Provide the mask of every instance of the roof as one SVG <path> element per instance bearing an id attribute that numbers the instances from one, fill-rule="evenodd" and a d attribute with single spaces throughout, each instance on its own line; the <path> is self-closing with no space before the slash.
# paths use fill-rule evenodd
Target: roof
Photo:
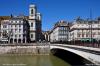
<path id="1" fill-rule="evenodd" d="M 3 20 L 9 20 L 10 18 L 10 16 L 0 16 L 0 25 L 2 21 Z"/>
<path id="2" fill-rule="evenodd" d="M 0 16 L 0 24 L 2 22 L 6 22 L 1 20 L 9 20 L 9 19 L 13 20 L 18 19 L 22 19 L 22 16 L 19 16 L 15 17 L 15 15 L 12 19 L 11 16 Z M 28 16 L 24 16 L 25 19 L 29 19 L 29 17 Z"/>
<path id="3" fill-rule="evenodd" d="M 11 18 L 11 16 L 0 16 L 0 20 L 7 20 Z M 27 19 L 30 17 L 26 16 L 24 17 Z"/>
<path id="4" fill-rule="evenodd" d="M 10 16 L 0 16 L 0 22 L 2 20 L 6 20 L 10 19 Z"/>
<path id="5" fill-rule="evenodd" d="M 50 32 L 50 33 L 54 32 L 52 31 L 58 27 L 68 27 L 72 24 L 67 21 L 62 20 L 57 22 L 56 22 L 54 26 Z"/>
<path id="6" fill-rule="evenodd" d="M 77 18 L 76 18 L 74 23 L 81 24 L 91 24 L 91 23 L 95 24 L 99 22 L 100 21 L 100 17 L 99 17 L 95 19 L 88 19 L 90 18 L 86 19 L 83 19 L 79 17 Z"/>
<path id="7" fill-rule="evenodd" d="M 68 22 L 64 21 L 59 21 L 54 25 L 57 26 L 68 26 Z"/>

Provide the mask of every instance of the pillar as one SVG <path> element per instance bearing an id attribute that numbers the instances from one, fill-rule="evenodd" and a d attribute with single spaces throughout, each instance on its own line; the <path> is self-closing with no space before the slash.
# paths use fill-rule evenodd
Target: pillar
<path id="1" fill-rule="evenodd" d="M 26 42 L 26 36 L 25 38 L 25 44 Z"/>
<path id="2" fill-rule="evenodd" d="M 14 43 L 14 38 L 13 40 L 13 45 Z"/>
<path id="3" fill-rule="evenodd" d="M 15 43 L 18 43 L 18 39 L 17 37 L 17 42 Z"/>
<path id="4" fill-rule="evenodd" d="M 23 43 L 22 39 L 21 38 L 21 43 Z"/>
<path id="5" fill-rule="evenodd" d="M 10 44 L 10 37 L 8 40 L 8 44 Z"/>

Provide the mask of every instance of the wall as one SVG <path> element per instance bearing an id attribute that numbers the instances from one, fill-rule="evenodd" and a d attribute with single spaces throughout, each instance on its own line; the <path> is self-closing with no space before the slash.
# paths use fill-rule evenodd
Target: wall
<path id="1" fill-rule="evenodd" d="M 45 45 L 47 46 L 0 46 L 0 54 L 49 54 L 49 45 Z"/>

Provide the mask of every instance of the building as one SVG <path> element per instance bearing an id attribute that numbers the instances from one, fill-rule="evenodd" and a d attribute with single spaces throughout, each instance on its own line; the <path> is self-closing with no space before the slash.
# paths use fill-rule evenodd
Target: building
<path id="1" fill-rule="evenodd" d="M 51 30 L 50 35 L 50 42 L 67 42 L 69 38 L 68 34 L 69 36 L 69 23 L 65 21 L 60 21 L 55 24 L 53 29 Z"/>
<path id="2" fill-rule="evenodd" d="M 41 35 L 41 14 L 39 13 L 37 13 L 37 9 L 35 5 L 34 6 L 33 4 L 29 6 L 29 16 L 28 20 L 30 27 L 30 40 L 31 42 L 38 41 L 40 41 L 38 40 L 42 38 L 40 37 Z"/>
<path id="3" fill-rule="evenodd" d="M 26 43 L 30 40 L 29 37 L 29 27 L 30 29 L 28 21 L 23 17 L 25 16 L 18 16 L 16 17 L 10 17 L 12 18 L 8 21 L 10 21 L 9 26 L 9 42 L 12 43 Z"/>
<path id="4" fill-rule="evenodd" d="M 42 31 L 42 36 L 43 34 L 42 39 L 43 40 L 49 42 L 50 40 L 50 31 Z"/>
<path id="5" fill-rule="evenodd" d="M 92 43 L 100 40 L 100 18 L 99 18 L 95 20 L 86 20 L 79 18 L 76 19 L 76 20 L 70 28 L 70 36 L 69 41 L 75 41 L 73 42 L 78 41 L 91 42 L 92 42 Z"/>
<path id="6" fill-rule="evenodd" d="M 41 33 L 42 35 L 41 28 L 42 24 L 41 23 L 41 14 L 37 12 L 37 9 L 35 5 L 34 4 L 30 4 L 29 9 L 29 16 L 19 15 L 21 16 L 12 16 L 14 15 L 8 16 L 0 16 L 0 40 L 2 44 L 2 42 L 7 43 L 28 43 L 26 42 L 30 43 L 38 41 L 41 39 Z"/>
<path id="7" fill-rule="evenodd" d="M 8 43 L 9 30 L 9 20 L 3 20 L 2 22 L 1 20 L 0 27 L 0 42 L 3 43 Z"/>

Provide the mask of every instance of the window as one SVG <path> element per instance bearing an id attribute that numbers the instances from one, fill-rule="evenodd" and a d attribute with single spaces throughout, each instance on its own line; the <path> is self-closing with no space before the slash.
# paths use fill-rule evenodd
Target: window
<path id="1" fill-rule="evenodd" d="M 7 25 L 3 25 L 3 28 L 7 28 Z"/>
<path id="2" fill-rule="evenodd" d="M 96 33 L 94 32 L 92 36 L 95 37 Z"/>
<path id="3" fill-rule="evenodd" d="M 10 36 L 13 37 L 13 34 Z"/>
<path id="4" fill-rule="evenodd" d="M 17 23 L 17 21 L 14 22 Z"/>
<path id="5" fill-rule="evenodd" d="M 21 23 L 21 21 L 18 22 Z"/>
<path id="6" fill-rule="evenodd" d="M 14 26 L 17 27 L 17 25 Z"/>
<path id="7" fill-rule="evenodd" d="M 33 27 L 33 23 L 31 23 L 31 27 Z"/>
<path id="8" fill-rule="evenodd" d="M 89 36 L 87 32 L 86 37 L 88 37 Z"/>
<path id="9" fill-rule="evenodd" d="M 80 34 L 76 35 L 79 37 L 80 37 Z"/>
<path id="10" fill-rule="evenodd" d="M 17 29 L 15 29 L 15 32 L 17 32 Z"/>
<path id="11" fill-rule="evenodd" d="M 17 37 L 17 35 L 14 36 Z"/>
<path id="12" fill-rule="evenodd" d="M 21 27 L 21 25 L 18 26 Z"/>
<path id="13" fill-rule="evenodd" d="M 84 37 L 84 33 L 83 32 L 82 37 Z"/>
<path id="14" fill-rule="evenodd" d="M 21 29 L 19 29 L 19 32 L 21 32 Z"/>
<path id="15" fill-rule="evenodd" d="M 19 21 L 16 22 L 19 23 Z"/>
<path id="16" fill-rule="evenodd" d="M 100 32 L 98 32 L 98 35 L 100 35 Z"/>
<path id="17" fill-rule="evenodd" d="M 11 29 L 11 32 L 13 32 L 13 29 Z"/>
<path id="18" fill-rule="evenodd" d="M 31 38 L 33 38 L 33 34 L 31 34 Z"/>
<path id="19" fill-rule="evenodd" d="M 65 28 L 62 27 L 61 29 L 63 30 Z"/>
<path id="20" fill-rule="evenodd" d="M 33 9 L 31 9 L 31 14 L 33 14 Z"/>
<path id="21" fill-rule="evenodd" d="M 21 35 L 18 36 L 21 37 Z"/>
<path id="22" fill-rule="evenodd" d="M 66 27 L 64 27 L 64 30 L 66 30 Z"/>
<path id="23" fill-rule="evenodd" d="M 12 28 L 12 25 L 11 26 Z"/>
<path id="24" fill-rule="evenodd" d="M 23 37 L 25 37 L 25 34 L 23 34 Z"/>

